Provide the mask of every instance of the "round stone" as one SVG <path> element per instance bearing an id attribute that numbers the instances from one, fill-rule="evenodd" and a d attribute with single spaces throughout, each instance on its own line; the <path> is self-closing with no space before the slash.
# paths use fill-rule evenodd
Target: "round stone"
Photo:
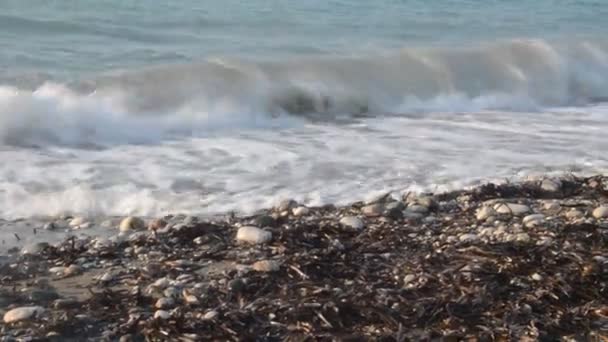
<path id="1" fill-rule="evenodd" d="M 165 320 L 170 319 L 171 315 L 168 311 L 162 310 L 157 310 L 154 315 L 155 320 L 156 319 Z"/>
<path id="2" fill-rule="evenodd" d="M 361 211 L 365 216 L 370 217 L 377 217 L 381 215 L 384 211 L 384 205 L 383 205 L 379 203 L 375 203 L 377 204 L 373 204 L 365 206 L 361 208 Z"/>
<path id="3" fill-rule="evenodd" d="M 173 307 L 175 304 L 175 300 L 172 298 L 159 298 L 155 304 L 155 307 L 159 309 L 165 309 Z"/>
<path id="4" fill-rule="evenodd" d="M 236 239 L 238 242 L 256 244 L 262 244 L 271 241 L 272 237 L 272 233 L 253 226 L 246 226 L 240 228 L 237 232 Z"/>
<path id="5" fill-rule="evenodd" d="M 526 205 L 514 203 L 499 203 L 494 206 L 494 211 L 495 209 L 497 213 L 502 214 L 511 214 L 516 216 L 520 216 L 528 213 L 532 210 Z"/>
<path id="6" fill-rule="evenodd" d="M 593 217 L 594 217 L 597 219 L 608 218 L 608 206 L 601 206 L 597 208 L 592 212 Z"/>
<path id="7" fill-rule="evenodd" d="M 300 216 L 304 216 L 308 214 L 309 214 L 310 210 L 307 207 L 301 206 L 293 209 L 292 208 L 292 213 L 293 215 L 298 217 Z"/>
<path id="8" fill-rule="evenodd" d="M 259 272 L 275 272 L 279 270 L 280 270 L 280 264 L 278 261 L 272 260 L 263 260 L 255 262 L 252 266 L 252 269 Z"/>
<path id="9" fill-rule="evenodd" d="M 540 214 L 531 214 L 533 215 L 528 215 L 523 218 L 522 222 L 526 227 L 530 228 L 535 227 L 541 225 L 544 221 L 545 219 L 544 215 Z"/>
<path id="10" fill-rule="evenodd" d="M 142 230 L 145 228 L 145 224 L 143 220 L 137 217 L 130 216 L 125 218 L 120 222 L 119 229 L 121 232 L 125 232 L 133 230 Z"/>
<path id="11" fill-rule="evenodd" d="M 477 210 L 476 216 L 477 220 L 482 221 L 484 221 L 490 217 L 495 216 L 497 213 L 492 207 L 484 206 Z"/>
<path id="12" fill-rule="evenodd" d="M 31 319 L 35 318 L 45 312 L 45 309 L 39 306 L 27 306 L 23 307 L 20 307 L 12 309 L 5 313 L 3 318 L 4 322 L 8 324 Z"/>
<path id="13" fill-rule="evenodd" d="M 342 226 L 356 230 L 362 230 L 365 226 L 364 222 L 359 218 L 354 216 L 347 216 L 342 218 L 339 222 Z"/>

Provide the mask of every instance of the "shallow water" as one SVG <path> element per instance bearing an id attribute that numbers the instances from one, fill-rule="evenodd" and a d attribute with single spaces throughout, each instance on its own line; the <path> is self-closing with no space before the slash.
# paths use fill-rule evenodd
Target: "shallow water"
<path id="1" fill-rule="evenodd" d="M 523 177 L 530 174 L 575 171 L 589 173 L 607 170 L 608 88 L 608 42 L 605 38 L 608 3 L 601 1 L 401 1 L 309 1 L 298 3 L 282 1 L 205 1 L 153 4 L 144 1 L 3 1 L 0 5 L 0 211 L 0 217 L 10 219 L 72 212 L 87 215 L 157 215 L 176 212 L 210 214 L 231 210 L 250 211 L 274 204 L 278 199 L 290 197 L 312 204 L 353 201 L 379 191 L 442 190 L 469 185 L 485 180 Z"/>

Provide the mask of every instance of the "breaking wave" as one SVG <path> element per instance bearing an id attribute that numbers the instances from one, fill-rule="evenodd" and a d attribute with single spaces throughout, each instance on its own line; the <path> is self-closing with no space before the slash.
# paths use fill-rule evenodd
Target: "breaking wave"
<path id="1" fill-rule="evenodd" d="M 305 120 L 333 120 L 344 117 L 400 115 L 417 115 L 429 112 L 461 112 L 486 110 L 533 111 L 548 107 L 576 106 L 605 101 L 608 97 L 608 43 L 595 41 L 583 41 L 566 44 L 553 44 L 543 40 L 521 39 L 473 47 L 451 48 L 410 48 L 370 56 L 292 58 L 279 61 L 252 62 L 243 60 L 213 59 L 191 64 L 158 66 L 145 69 L 118 71 L 88 79 L 66 82 L 50 81 L 42 77 L 24 81 L 18 77 L 0 79 L 0 144 L 27 146 L 45 144 L 59 144 L 83 146 L 123 143 L 151 143 L 170 137 L 215 134 L 223 129 L 271 127 L 289 125 Z"/>

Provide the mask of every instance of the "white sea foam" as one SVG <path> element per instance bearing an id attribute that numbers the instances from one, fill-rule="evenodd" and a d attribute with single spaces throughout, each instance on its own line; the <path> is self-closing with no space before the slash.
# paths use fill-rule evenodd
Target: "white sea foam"
<path id="1" fill-rule="evenodd" d="M 409 49 L 373 57 L 299 59 L 275 62 L 217 61 L 115 73 L 68 84 L 46 82 L 29 89 L 6 85 L 0 89 L 0 217 L 11 218 L 63 213 L 156 215 L 169 212 L 216 213 L 231 210 L 249 211 L 271 205 L 281 198 L 295 198 L 314 205 L 329 202 L 345 203 L 380 190 L 439 190 L 468 185 L 484 179 L 523 176 L 531 172 L 596 171 L 608 169 L 606 134 L 608 127 L 608 109 L 601 100 L 608 98 L 608 57 L 602 44 L 588 42 L 555 46 L 541 40 L 520 40 L 486 46 L 454 49 Z"/>

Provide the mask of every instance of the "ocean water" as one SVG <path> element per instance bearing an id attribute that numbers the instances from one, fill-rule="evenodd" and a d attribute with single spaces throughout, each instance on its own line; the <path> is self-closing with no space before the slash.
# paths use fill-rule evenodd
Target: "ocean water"
<path id="1" fill-rule="evenodd" d="M 308 204 L 347 203 L 382 191 L 445 190 L 490 180 L 569 172 L 593 173 L 608 170 L 608 1 L 600 0 L 433 0 L 375 0 L 243 1 L 43 0 L 0 0 L 0 218 L 12 219 L 71 213 L 85 215 L 160 215 L 168 213 L 216 214 L 232 210 L 249 212 L 291 197 Z"/>

